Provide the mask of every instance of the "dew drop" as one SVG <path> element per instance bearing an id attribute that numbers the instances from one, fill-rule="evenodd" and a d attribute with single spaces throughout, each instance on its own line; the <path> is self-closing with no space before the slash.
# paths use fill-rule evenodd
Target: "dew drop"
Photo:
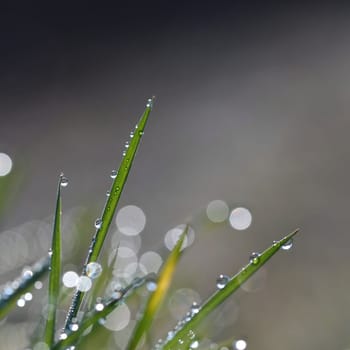
<path id="1" fill-rule="evenodd" d="M 216 281 L 216 285 L 218 289 L 223 289 L 225 287 L 229 280 L 229 276 L 221 274 L 220 274 Z"/>
<path id="2" fill-rule="evenodd" d="M 114 179 L 117 177 L 118 172 L 116 170 L 112 170 L 110 176 L 113 180 Z"/>
<path id="3" fill-rule="evenodd" d="M 247 347 L 247 342 L 245 340 L 241 339 L 234 342 L 234 349 L 239 350 L 245 350 Z"/>
<path id="4" fill-rule="evenodd" d="M 293 245 L 293 239 L 288 240 L 285 244 L 284 243 L 281 247 L 282 250 L 286 250 L 286 251 L 291 249 Z"/>
<path id="5" fill-rule="evenodd" d="M 102 272 L 102 268 L 100 264 L 96 262 L 90 262 L 86 267 L 86 274 L 89 278 L 94 279 L 95 279 L 100 276 Z"/>
<path id="6" fill-rule="evenodd" d="M 69 181 L 68 181 L 67 177 L 63 176 L 63 175 L 62 173 L 60 180 L 60 186 L 63 187 L 67 187 Z"/>
<path id="7" fill-rule="evenodd" d="M 190 349 L 197 349 L 199 345 L 199 343 L 197 340 L 195 341 L 192 343 L 191 342 Z"/>
<path id="8" fill-rule="evenodd" d="M 141 137 L 144 133 L 144 131 L 140 130 L 139 133 L 139 134 Z"/>
<path id="9" fill-rule="evenodd" d="M 27 302 L 23 299 L 21 298 L 17 300 L 17 306 L 20 307 L 24 307 L 26 303 Z"/>
<path id="10" fill-rule="evenodd" d="M 94 225 L 96 229 L 100 229 L 102 224 L 102 220 L 99 218 L 98 217 L 95 221 Z"/>
<path id="11" fill-rule="evenodd" d="M 106 194 L 107 197 L 111 196 L 110 195 L 110 191 L 107 191 Z"/>
<path id="12" fill-rule="evenodd" d="M 130 138 L 133 138 L 134 136 L 134 132 L 132 130 L 130 133 Z"/>
<path id="13" fill-rule="evenodd" d="M 59 337 L 60 340 L 64 340 L 68 338 L 66 337 L 68 337 L 66 333 L 61 333 Z"/>
<path id="14" fill-rule="evenodd" d="M 193 315 L 199 312 L 200 308 L 200 306 L 195 302 L 194 301 L 191 307 L 191 314 Z"/>
<path id="15" fill-rule="evenodd" d="M 276 247 L 279 245 L 279 241 L 274 240 L 273 242 L 273 246 Z"/>
<path id="16" fill-rule="evenodd" d="M 128 146 L 130 146 L 128 140 L 125 144 L 125 147 L 126 149 L 130 147 Z"/>
<path id="17" fill-rule="evenodd" d="M 76 323 L 71 323 L 69 326 L 70 330 L 74 332 L 78 330 L 79 329 L 79 325 Z"/>
<path id="18" fill-rule="evenodd" d="M 252 263 L 254 265 L 258 264 L 260 260 L 260 254 L 255 252 L 253 252 L 250 256 L 249 260 L 251 264 Z"/>
<path id="19" fill-rule="evenodd" d="M 95 306 L 95 310 L 98 311 L 102 311 L 104 308 L 104 304 L 100 303 L 97 303 Z"/>
<path id="20" fill-rule="evenodd" d="M 148 283 L 147 281 L 146 287 L 148 291 L 153 292 L 157 289 L 157 283 L 154 281 L 149 281 Z"/>
<path id="21" fill-rule="evenodd" d="M 123 158 L 126 154 L 126 151 L 124 150 L 122 153 Z"/>

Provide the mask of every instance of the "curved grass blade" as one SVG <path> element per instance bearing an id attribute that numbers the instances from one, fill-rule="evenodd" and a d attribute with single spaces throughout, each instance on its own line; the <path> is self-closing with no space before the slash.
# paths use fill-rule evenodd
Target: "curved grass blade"
<path id="1" fill-rule="evenodd" d="M 164 299 L 166 295 L 173 277 L 174 272 L 181 254 L 181 249 L 188 230 L 188 226 L 186 226 L 178 241 L 169 256 L 160 272 L 156 290 L 151 294 L 148 300 L 142 317 L 136 325 L 127 348 L 129 350 L 135 350 L 143 335 L 148 331 L 151 326 L 152 322 Z"/>
<path id="2" fill-rule="evenodd" d="M 54 341 L 56 314 L 58 303 L 60 288 L 61 266 L 61 183 L 63 178 L 64 180 L 63 174 L 61 174 L 59 179 L 57 193 L 55 214 L 54 219 L 52 241 L 51 248 L 49 252 L 50 262 L 50 268 L 48 292 L 48 312 L 44 335 L 44 341 L 50 349 Z"/>
<path id="3" fill-rule="evenodd" d="M 50 264 L 50 260 L 47 256 L 34 264 L 30 269 L 23 272 L 22 275 L 17 278 L 11 282 L 7 283 L 0 292 L 0 319 L 4 318 L 9 312 L 16 304 L 18 299 L 25 293 L 27 292 L 33 287 L 34 283 L 43 277 L 49 269 Z"/>
<path id="4" fill-rule="evenodd" d="M 83 274 L 85 274 L 85 267 L 88 263 L 97 261 L 116 209 L 118 203 L 129 173 L 145 128 L 148 118 L 153 106 L 154 98 L 148 100 L 145 110 L 134 130 L 130 135 L 130 143 L 126 144 L 126 151 L 124 151 L 123 156 L 118 172 L 117 171 L 109 195 L 102 213 L 101 222 L 98 226 L 89 249 L 89 252 L 86 259 L 83 270 Z M 76 315 L 82 302 L 84 294 L 77 290 L 74 294 L 70 308 L 68 312 L 64 328 L 67 330 L 72 320 Z"/>
<path id="5" fill-rule="evenodd" d="M 98 325 L 100 320 L 106 317 L 120 305 L 126 302 L 132 295 L 133 297 L 135 291 L 143 286 L 148 282 L 152 281 L 153 282 L 155 281 L 154 274 L 150 274 L 142 278 L 137 278 L 127 287 L 123 290 L 116 293 L 120 294 L 116 297 L 111 299 L 104 304 L 103 310 L 99 311 L 95 309 L 88 313 L 84 320 L 79 326 L 78 330 L 73 332 L 69 330 L 65 331 L 61 336 L 61 340 L 58 341 L 52 348 L 52 350 L 60 350 L 65 349 L 70 346 L 76 344 L 84 334 L 87 328 L 91 326 Z"/>
<path id="6" fill-rule="evenodd" d="M 216 291 L 199 309 L 192 313 L 188 320 L 175 331 L 173 337 L 165 341 L 161 348 L 164 350 L 179 349 L 187 349 L 192 340 L 188 336 L 202 320 L 204 320 L 216 307 L 222 303 L 233 293 L 251 276 L 258 270 L 279 250 L 281 246 L 287 243 L 295 235 L 299 232 L 299 228 L 279 241 L 274 242 L 272 246 L 267 249 L 261 254 L 252 259 L 250 263 L 247 265 L 239 272 L 229 280 L 224 288 Z"/>

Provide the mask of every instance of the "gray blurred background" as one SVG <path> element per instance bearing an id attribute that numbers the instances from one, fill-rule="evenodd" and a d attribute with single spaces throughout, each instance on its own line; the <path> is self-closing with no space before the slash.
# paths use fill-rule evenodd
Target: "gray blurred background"
<path id="1" fill-rule="evenodd" d="M 43 220 L 48 225 L 43 234 L 49 237 L 58 175 L 62 170 L 70 180 L 63 199 L 65 217 L 85 208 L 90 209 L 85 222 L 90 227 L 101 211 L 110 182 L 109 173 L 120 163 L 123 146 L 150 96 L 156 95 L 155 105 L 119 206 L 133 204 L 143 208 L 148 223 L 142 234 L 142 251 L 153 250 L 167 256 L 163 244 L 164 234 L 172 227 L 192 220 L 196 235 L 195 242 L 183 256 L 174 283 L 174 288 L 192 287 L 204 299 L 215 290 L 215 279 L 219 273 L 233 275 L 246 263 L 252 251 L 265 249 L 272 242 L 300 226 L 301 232 L 290 251 L 278 253 L 266 266 L 262 284 L 256 292 L 239 291 L 232 311 L 219 317 L 212 328 L 213 338 L 222 336 L 245 337 L 249 349 L 350 349 L 349 325 L 350 315 L 349 197 L 350 63 L 350 8 L 288 4 L 281 6 L 257 2 L 221 1 L 209 4 L 194 2 L 136 2 L 106 7 L 81 3 L 60 6 L 17 4 L 13 6 L 1 5 L 0 110 L 0 151 L 9 154 L 13 161 L 13 185 L 6 195 L 6 204 L 0 224 L 0 245 L 6 248 L 8 232 L 17 231 L 19 249 L 26 249 L 26 263 L 32 263 L 41 253 L 31 255 L 30 226 L 33 233 Z M 246 231 L 236 231 L 227 224 L 211 224 L 205 221 L 205 207 L 213 199 L 223 199 L 233 208 L 243 206 L 252 212 L 253 224 Z M 20 271 L 22 261 L 18 259 L 3 266 L 0 277 L 2 283 Z M 18 317 L 2 324 L 3 331 L 29 319 L 28 312 L 22 310 Z M 93 229 L 80 238 L 80 245 L 88 246 Z"/>

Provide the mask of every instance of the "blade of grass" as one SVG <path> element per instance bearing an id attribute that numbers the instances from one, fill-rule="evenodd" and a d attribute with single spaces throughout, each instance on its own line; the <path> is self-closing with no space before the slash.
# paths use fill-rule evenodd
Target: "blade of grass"
<path id="1" fill-rule="evenodd" d="M 194 330 L 197 325 L 209 315 L 216 307 L 222 303 L 233 293 L 251 276 L 258 270 L 279 250 L 281 246 L 287 243 L 295 235 L 299 232 L 299 228 L 279 241 L 275 242 L 267 249 L 264 252 L 254 259 L 239 272 L 229 280 L 224 288 L 216 291 L 200 308 L 197 313 L 192 313 L 190 319 L 183 324 L 175 333 L 171 339 L 166 340 L 162 347 L 163 350 L 188 348 L 188 344 L 192 341 L 188 337 L 189 332 Z"/>
<path id="2" fill-rule="evenodd" d="M 130 143 L 123 154 L 123 157 L 117 173 L 112 185 L 109 196 L 104 207 L 101 219 L 101 223 L 97 229 L 94 236 L 84 265 L 83 274 L 86 274 L 85 268 L 88 263 L 97 261 L 116 209 L 118 203 L 129 173 L 145 128 L 148 118 L 153 106 L 154 97 L 153 99 L 149 99 L 143 114 L 135 128 L 134 132 L 130 134 Z M 67 330 L 72 320 L 76 316 L 83 299 L 84 293 L 77 290 L 74 295 L 67 316 L 64 329 Z"/>
<path id="3" fill-rule="evenodd" d="M 0 319 L 4 318 L 9 312 L 12 308 L 16 306 L 16 303 L 19 298 L 33 287 L 34 283 L 43 277 L 49 269 L 50 264 L 50 260 L 47 256 L 33 265 L 30 270 L 25 271 L 21 276 L 17 278 L 13 281 L 6 284 L 4 288 L 0 292 Z"/>
<path id="4" fill-rule="evenodd" d="M 61 265 L 61 182 L 63 178 L 63 174 L 62 173 L 59 179 L 57 192 L 56 205 L 53 228 L 52 241 L 51 248 L 49 254 L 51 260 L 50 263 L 49 284 L 48 289 L 48 311 L 47 318 L 44 335 L 44 342 L 48 345 L 49 349 L 53 344 L 54 340 L 56 317 L 56 312 L 57 308 L 60 289 Z"/>
<path id="5" fill-rule="evenodd" d="M 120 297 L 116 298 L 112 298 L 104 304 L 103 310 L 99 311 L 94 309 L 87 314 L 83 321 L 79 326 L 78 330 L 73 332 L 68 329 L 61 338 L 52 348 L 52 350 L 60 350 L 65 349 L 69 346 L 76 344 L 84 334 L 84 333 L 89 326 L 99 325 L 99 320 L 106 317 L 120 305 L 128 301 L 128 299 L 134 295 L 135 291 L 143 286 L 150 281 L 154 282 L 154 274 L 150 274 L 142 278 L 138 278 L 133 281 L 130 285 L 123 290 L 120 291 Z"/>
<path id="6" fill-rule="evenodd" d="M 148 331 L 151 326 L 152 322 L 164 299 L 166 295 L 173 277 L 174 272 L 181 254 L 181 250 L 183 242 L 186 236 L 188 229 L 187 225 L 184 230 L 174 248 L 170 254 L 163 267 L 159 275 L 157 286 L 156 290 L 151 294 L 147 302 L 142 318 L 137 323 L 130 339 L 127 349 L 132 350 L 136 349 L 143 335 Z"/>

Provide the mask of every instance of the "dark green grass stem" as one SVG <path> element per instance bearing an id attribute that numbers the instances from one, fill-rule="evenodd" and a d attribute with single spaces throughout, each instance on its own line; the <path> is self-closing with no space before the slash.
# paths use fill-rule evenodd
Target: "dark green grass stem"
<path id="1" fill-rule="evenodd" d="M 95 232 L 83 269 L 83 275 L 86 273 L 85 268 L 88 263 L 97 261 L 99 256 L 118 203 L 129 173 L 145 128 L 149 115 L 152 109 L 154 97 L 153 99 L 149 99 L 143 114 L 130 137 L 130 142 L 124 153 L 117 175 L 114 180 L 111 188 L 109 196 L 104 207 L 101 219 L 101 225 Z M 71 306 L 68 312 L 64 328 L 67 330 L 72 319 L 76 316 L 83 299 L 84 293 L 77 290 L 74 295 L 72 301 Z"/>
<path id="2" fill-rule="evenodd" d="M 195 313 L 176 333 L 173 338 L 165 342 L 162 348 L 163 350 L 182 349 L 188 349 L 188 345 L 192 340 L 188 338 L 188 334 L 195 329 L 198 325 L 203 320 L 232 294 L 250 277 L 258 270 L 280 249 L 282 245 L 286 244 L 293 236 L 299 232 L 299 228 L 279 241 L 275 242 L 261 254 L 247 265 L 239 272 L 229 280 L 224 288 L 216 291 L 200 308 L 198 313 Z M 182 346 L 179 345 L 181 342 Z"/>
<path id="3" fill-rule="evenodd" d="M 56 317 L 56 312 L 58 304 L 60 289 L 61 267 L 61 182 L 64 174 L 61 174 L 58 185 L 57 193 L 56 206 L 53 228 L 52 243 L 51 248 L 49 252 L 50 261 L 50 267 L 48 291 L 48 311 L 47 318 L 44 335 L 44 341 L 50 349 L 54 341 Z"/>

